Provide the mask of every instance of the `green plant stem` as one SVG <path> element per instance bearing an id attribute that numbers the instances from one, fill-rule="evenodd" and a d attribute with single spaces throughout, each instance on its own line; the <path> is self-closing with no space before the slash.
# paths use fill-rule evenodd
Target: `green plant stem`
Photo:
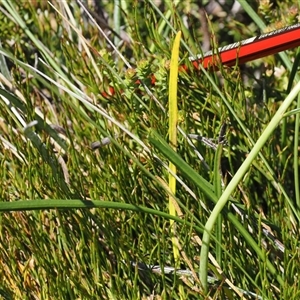
<path id="1" fill-rule="evenodd" d="M 120 35 L 120 0 L 114 0 L 114 16 L 113 21 L 114 19 L 114 29 L 118 35 L 115 35 L 114 39 L 114 43 L 116 47 L 117 47 L 120 41 L 119 37 Z"/>
<path id="2" fill-rule="evenodd" d="M 221 167 L 221 161 L 223 144 L 219 143 L 216 151 L 214 163 L 214 187 L 217 198 L 220 198 L 222 194 L 222 188 Z M 221 249 L 222 241 L 222 216 L 220 213 L 217 220 L 216 233 L 216 237 L 218 241 L 216 244 L 216 257 L 217 261 L 221 268 L 222 270 L 222 247 Z"/>
<path id="3" fill-rule="evenodd" d="M 294 168 L 294 176 L 295 196 L 295 200 L 298 211 L 299 213 L 300 205 L 300 199 L 299 180 L 299 148 L 298 150 L 299 144 L 299 131 L 300 117 L 299 113 L 296 114 L 295 123 L 294 143 L 294 162 L 293 160 Z M 298 108 L 300 108 L 300 94 L 298 94 L 297 107 Z"/>
<path id="4" fill-rule="evenodd" d="M 246 172 L 257 155 L 279 123 L 282 119 L 285 112 L 291 104 L 300 91 L 300 84 L 299 82 L 286 98 L 268 125 L 265 130 L 256 143 L 246 159 L 230 182 L 227 187 L 218 201 L 207 222 L 205 226 L 205 230 L 203 236 L 203 245 L 201 249 L 200 259 L 201 263 L 200 274 L 200 280 L 203 286 L 205 293 L 208 289 L 207 282 L 207 278 L 208 256 L 209 251 L 210 235 L 213 229 L 215 223 L 221 211 L 225 205 L 228 201 L 230 196 L 239 183 L 242 179 Z M 283 285 L 283 280 L 278 278 L 281 285 Z"/>

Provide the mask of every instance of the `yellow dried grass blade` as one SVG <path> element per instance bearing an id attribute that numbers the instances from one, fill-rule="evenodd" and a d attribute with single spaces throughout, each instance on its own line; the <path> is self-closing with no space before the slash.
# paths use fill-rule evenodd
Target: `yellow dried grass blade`
<path id="1" fill-rule="evenodd" d="M 176 152 L 177 144 L 177 124 L 178 114 L 177 99 L 178 77 L 178 71 L 179 49 L 181 35 L 181 31 L 179 31 L 176 36 L 174 42 L 172 50 L 170 68 L 169 91 L 169 142 L 172 147 Z M 171 226 L 173 250 L 175 262 L 179 261 L 179 252 L 177 244 L 178 242 L 175 235 L 175 225 L 173 220 L 170 223 Z M 169 174 L 169 188 L 173 195 L 177 194 L 176 193 L 176 181 L 175 177 L 171 174 Z M 174 203 L 175 200 L 170 194 L 169 199 L 169 213 L 172 215 L 176 215 L 176 211 Z M 170 162 L 169 167 L 174 174 L 176 174 L 176 166 Z"/>

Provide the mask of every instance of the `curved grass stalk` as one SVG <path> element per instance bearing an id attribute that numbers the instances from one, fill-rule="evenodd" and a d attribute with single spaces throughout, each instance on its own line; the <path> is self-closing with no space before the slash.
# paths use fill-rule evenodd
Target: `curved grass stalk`
<path id="1" fill-rule="evenodd" d="M 207 282 L 207 272 L 208 256 L 210 239 L 210 235 L 213 229 L 215 223 L 224 206 L 225 206 L 234 190 L 242 179 L 246 172 L 249 168 L 261 149 L 265 144 L 270 136 L 282 119 L 285 112 L 291 104 L 295 98 L 300 92 L 300 81 L 287 97 L 274 116 L 268 125 L 265 130 L 256 143 L 246 159 L 241 166 L 224 191 L 222 195 L 219 199 L 206 224 L 204 233 L 203 238 L 203 245 L 201 249 L 200 260 L 203 265 L 200 270 L 200 279 L 206 293 L 208 289 Z M 283 280 L 278 274 L 277 279 L 280 285 L 284 284 Z M 268 268 L 272 267 L 269 264 Z M 263 256 L 261 259 L 265 259 Z"/>
<path id="2" fill-rule="evenodd" d="M 89 209 L 94 208 L 99 208 L 114 209 L 127 210 L 137 212 L 146 213 L 159 216 L 166 219 L 175 221 L 175 222 L 193 227 L 198 233 L 202 233 L 203 229 L 193 223 L 191 223 L 176 216 L 154 209 L 143 206 L 141 206 L 125 203 L 109 201 L 91 200 L 82 200 L 74 199 L 70 200 L 62 199 L 46 199 L 48 200 L 40 199 L 34 200 L 24 200 L 9 202 L 0 202 L 0 212 L 25 211 L 34 210 L 57 209 L 76 209 L 85 208 Z"/>

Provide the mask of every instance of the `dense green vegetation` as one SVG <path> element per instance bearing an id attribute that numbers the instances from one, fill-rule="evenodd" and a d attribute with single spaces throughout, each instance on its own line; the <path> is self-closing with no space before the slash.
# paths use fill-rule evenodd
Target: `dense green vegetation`
<path id="1" fill-rule="evenodd" d="M 300 299 L 299 231 L 300 217 L 299 168 L 299 50 L 294 49 L 232 68 L 219 66 L 220 70 L 207 72 L 193 68 L 188 57 L 266 32 L 299 22 L 299 3 L 290 0 L 274 1 L 151 1 L 124 0 L 106 1 L 0 1 L 0 174 L 1 178 L 0 193 L 0 298 L 6 299 Z M 169 142 L 169 93 L 177 90 L 178 112 L 177 145 Z M 189 72 L 179 72 L 178 81 L 169 75 L 172 68 L 171 55 L 177 31 L 182 31 L 179 60 L 188 66 Z M 169 162 L 177 167 L 176 188 L 169 181 Z M 211 226 L 209 245 L 202 245 L 204 231 Z M 186 134 L 202 136 L 202 141 L 188 140 Z M 222 203 L 221 211 L 214 210 Z"/>

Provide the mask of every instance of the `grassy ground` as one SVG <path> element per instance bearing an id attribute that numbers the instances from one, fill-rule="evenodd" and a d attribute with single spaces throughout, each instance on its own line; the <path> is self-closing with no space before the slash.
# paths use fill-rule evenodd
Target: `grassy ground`
<path id="1" fill-rule="evenodd" d="M 189 65 L 188 57 L 206 50 L 299 22 L 299 6 L 292 1 L 236 1 L 242 5 L 237 9 L 230 0 L 223 5 L 204 0 L 202 6 L 192 1 L 121 1 L 84 1 L 86 2 L 39 1 L 2 1 L 0 5 L 0 96 L 0 179 L 0 227 L 0 299 L 243 299 L 299 299 L 299 225 L 300 221 L 299 168 L 299 110 L 300 104 L 298 78 L 299 51 L 294 49 L 235 68 L 222 68 L 217 72 L 206 73 L 191 68 L 189 73 L 179 73 L 179 80 L 170 79 L 170 61 L 176 32 L 182 31 L 179 60 Z M 178 110 L 177 146 L 169 145 L 169 106 L 171 86 L 177 90 Z M 213 143 L 213 148 L 203 141 L 188 142 L 185 134 L 198 134 Z M 174 171 L 176 166 L 176 188 L 168 178 L 170 168 Z M 154 85 L 150 80 L 153 73 L 157 79 Z M 218 143 L 219 136 L 225 135 L 225 141 Z M 211 227 L 209 238 L 203 233 Z"/>

